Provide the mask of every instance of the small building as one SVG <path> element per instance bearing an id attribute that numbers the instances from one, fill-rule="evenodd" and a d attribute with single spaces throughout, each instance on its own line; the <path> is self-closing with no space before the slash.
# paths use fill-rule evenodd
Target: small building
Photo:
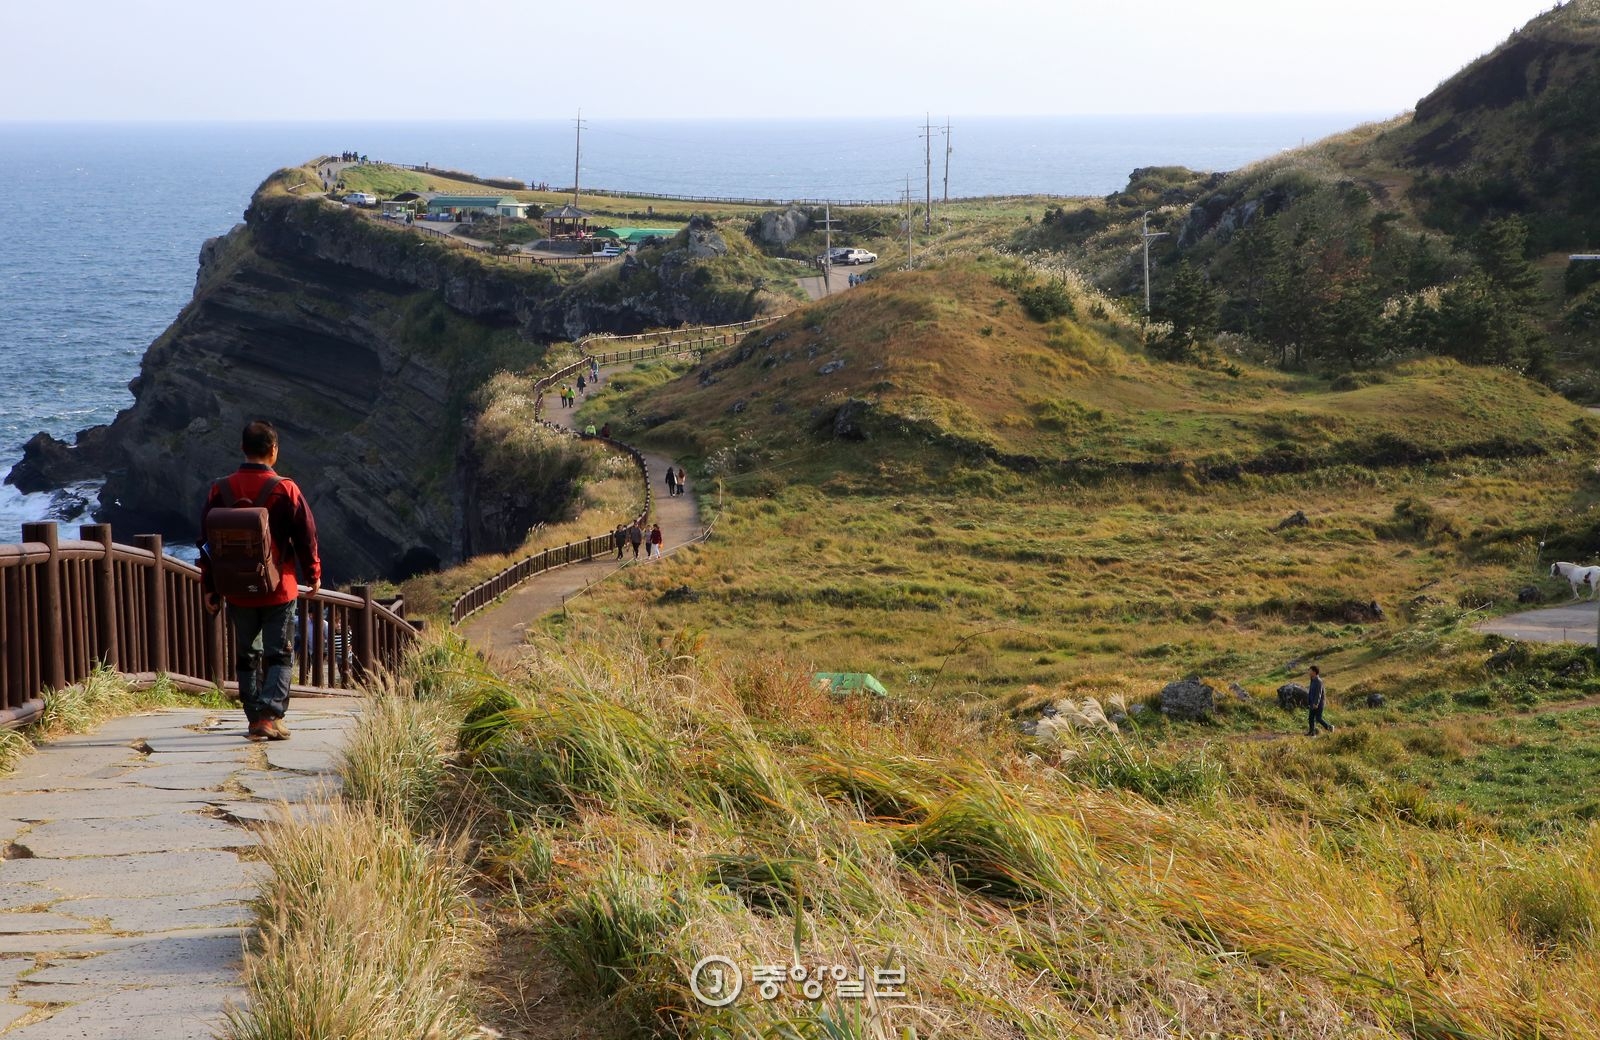
<path id="1" fill-rule="evenodd" d="M 558 209 L 545 212 L 543 218 L 549 226 L 549 234 L 551 238 L 583 238 L 592 235 L 587 225 L 590 214 L 571 204 L 566 204 Z"/>
<path id="2" fill-rule="evenodd" d="M 508 196 L 449 195 L 440 194 L 427 199 L 427 213 L 435 218 L 473 219 L 484 216 L 499 216 L 517 218 L 526 218 L 531 204 Z"/>

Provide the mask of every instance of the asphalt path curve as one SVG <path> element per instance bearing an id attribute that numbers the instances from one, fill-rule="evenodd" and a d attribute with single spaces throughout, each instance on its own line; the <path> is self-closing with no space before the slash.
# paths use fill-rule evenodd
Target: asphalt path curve
<path id="1" fill-rule="evenodd" d="M 460 624 L 459 630 L 470 644 L 494 659 L 511 660 L 525 641 L 527 629 L 546 613 L 561 608 L 567 599 L 624 566 L 658 565 L 641 558 L 635 563 L 630 546 L 621 561 L 610 554 L 590 561 L 572 564 L 537 575 Z M 657 452 L 643 451 L 652 484 L 652 514 L 647 523 L 659 523 L 663 533 L 663 548 L 668 557 L 675 549 L 700 538 L 704 531 L 692 480 L 681 495 L 668 497 L 665 476 L 670 460 Z M 573 430 L 578 408 L 563 408 L 555 395 L 547 395 L 544 418 L 566 429 Z M 632 367 L 632 361 L 601 368 L 602 378 L 610 370 Z M 590 384 L 584 394 L 591 393 L 597 384 Z"/>

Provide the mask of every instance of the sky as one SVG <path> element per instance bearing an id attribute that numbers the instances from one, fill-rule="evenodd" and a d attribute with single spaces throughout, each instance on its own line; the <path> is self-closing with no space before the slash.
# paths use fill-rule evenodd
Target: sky
<path id="1" fill-rule="evenodd" d="M 63 0 L 50 4 L 4 0 L 6 44 L 0 67 L 0 121 L 234 121 L 508 119 L 591 118 L 796 118 L 933 114 L 955 116 L 1321 112 L 1396 115 L 1554 2 L 1549 0 L 861 0 L 822 5 L 761 0 L 597 0 L 559 5 L 543 0 L 346 0 L 330 5 L 269 5 L 243 0 Z"/>

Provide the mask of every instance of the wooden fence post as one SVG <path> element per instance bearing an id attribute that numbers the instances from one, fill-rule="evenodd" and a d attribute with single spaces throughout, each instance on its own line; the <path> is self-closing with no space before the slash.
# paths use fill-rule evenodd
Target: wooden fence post
<path id="1" fill-rule="evenodd" d="M 38 580 L 39 627 L 38 632 L 42 683 L 49 689 L 60 690 L 67 686 L 64 647 L 62 641 L 62 610 L 58 528 L 54 522 L 35 522 L 22 525 L 21 534 L 23 541 L 45 543 L 49 555 Z"/>
<path id="2" fill-rule="evenodd" d="M 223 689 L 226 678 L 226 604 L 222 605 L 214 614 L 204 608 L 204 592 L 203 587 L 201 593 L 206 639 L 206 649 L 207 674 L 219 691 Z"/>
<path id="3" fill-rule="evenodd" d="M 93 569 L 93 592 L 96 623 L 95 642 L 95 654 L 105 666 L 114 669 L 120 667 L 117 640 L 117 600 L 115 583 L 113 531 L 110 524 L 88 524 L 80 526 L 80 539 L 100 543 L 101 555 L 95 562 Z"/>
<path id="4" fill-rule="evenodd" d="M 164 558 L 163 537 L 158 534 L 140 534 L 135 537 L 135 544 L 153 555 L 145 593 L 148 664 L 150 672 L 161 673 L 168 671 L 167 638 L 167 619 L 164 574 Z"/>
<path id="5" fill-rule="evenodd" d="M 362 599 L 361 614 L 356 626 L 354 645 L 355 659 L 359 676 L 364 677 L 371 674 L 373 669 L 374 601 L 370 585 L 357 585 L 351 587 L 351 592 Z"/>

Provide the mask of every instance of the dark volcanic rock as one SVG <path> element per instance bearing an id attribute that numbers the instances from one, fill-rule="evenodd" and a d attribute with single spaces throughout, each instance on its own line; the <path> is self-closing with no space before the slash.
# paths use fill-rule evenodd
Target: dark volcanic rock
<path id="1" fill-rule="evenodd" d="M 1195 720 L 1209 717 L 1215 711 L 1216 699 L 1215 689 L 1193 678 L 1167 684 L 1162 690 L 1160 696 L 1160 711 L 1176 719 Z"/>
<path id="2" fill-rule="evenodd" d="M 871 403 L 860 399 L 850 398 L 841 405 L 835 415 L 832 429 L 835 438 L 852 441 L 864 441 L 869 439 L 870 435 L 863 422 L 871 412 Z"/>
<path id="3" fill-rule="evenodd" d="M 1277 691 L 1277 696 L 1280 707 L 1286 710 L 1307 707 L 1308 689 L 1300 684 L 1291 682 L 1281 685 Z"/>
<path id="4" fill-rule="evenodd" d="M 69 446 L 43 431 L 36 434 L 24 444 L 22 458 L 5 477 L 5 482 L 15 485 L 22 492 L 33 493 L 56 489 L 68 484 L 98 477 L 102 471 L 91 451 L 80 450 L 87 439 L 92 444 L 105 427 L 97 427 L 79 434 L 77 444 Z"/>

